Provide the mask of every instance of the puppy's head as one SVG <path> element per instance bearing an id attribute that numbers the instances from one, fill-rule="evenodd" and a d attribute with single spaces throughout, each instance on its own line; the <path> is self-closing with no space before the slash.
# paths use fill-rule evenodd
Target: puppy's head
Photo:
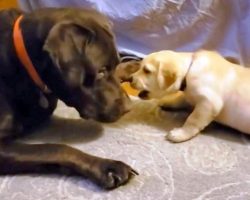
<path id="1" fill-rule="evenodd" d="M 117 120 L 121 116 L 128 110 L 128 104 L 129 100 L 125 93 L 121 89 L 120 85 L 114 76 L 115 67 L 119 64 L 119 57 L 115 46 L 114 37 L 110 29 L 104 24 L 90 18 L 82 18 L 79 16 L 78 18 L 63 20 L 53 26 L 48 35 L 43 49 L 48 52 L 54 64 L 58 69 L 61 75 L 66 88 L 65 92 L 59 97 L 69 106 L 75 107 L 83 118 L 92 118 L 99 121 L 109 122 Z M 56 93 L 61 93 L 58 91 L 52 91 Z M 104 17 L 103 22 L 107 21 Z"/>
<path id="2" fill-rule="evenodd" d="M 179 90 L 184 76 L 182 65 L 184 64 L 182 59 L 177 53 L 170 51 L 162 51 L 154 53 L 147 56 L 142 60 L 140 68 L 137 72 L 132 75 L 132 81 L 131 85 L 142 92 L 138 96 L 144 99 L 156 98 L 160 98 L 169 93 L 173 93 Z"/>

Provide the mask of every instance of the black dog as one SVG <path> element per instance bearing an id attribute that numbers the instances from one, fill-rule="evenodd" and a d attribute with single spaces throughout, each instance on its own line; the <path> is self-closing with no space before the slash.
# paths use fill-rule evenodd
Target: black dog
<path id="1" fill-rule="evenodd" d="M 41 144 L 33 145 L 17 143 L 13 138 L 37 127 L 51 116 L 59 99 L 77 110 L 82 118 L 90 118 L 98 121 L 107 122 L 117 121 L 127 110 L 128 98 L 123 92 L 114 75 L 115 68 L 119 62 L 119 57 L 115 47 L 114 38 L 110 28 L 109 21 L 99 13 L 90 10 L 74 9 L 42 9 L 27 14 L 15 9 L 0 11 L 0 113 L 0 174 L 32 173 L 44 168 L 65 167 L 77 173 L 93 180 L 104 188 L 111 189 L 126 183 L 135 172 L 132 168 L 121 162 L 92 156 L 65 145 L 57 144 Z M 13 27 L 19 15 L 23 15 L 20 26 L 27 52 L 41 79 L 50 91 L 45 92 L 36 85 L 29 75 L 19 58 L 13 40 Z"/>

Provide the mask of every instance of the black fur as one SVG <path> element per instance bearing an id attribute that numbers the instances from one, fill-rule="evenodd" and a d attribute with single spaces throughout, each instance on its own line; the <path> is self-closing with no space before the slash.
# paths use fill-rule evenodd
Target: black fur
<path id="1" fill-rule="evenodd" d="M 16 9 L 0 11 L 0 85 L 0 174 L 36 172 L 37 167 L 52 166 L 66 167 L 82 175 L 90 178 L 105 188 L 114 188 L 127 182 L 134 172 L 132 168 L 122 162 L 105 159 L 89 155 L 65 145 L 55 144 L 44 144 L 36 145 L 20 144 L 13 141 L 14 137 L 27 132 L 32 128 L 36 128 L 50 117 L 56 107 L 57 99 L 64 101 L 67 105 L 75 108 L 83 118 L 92 118 L 98 121 L 109 122 L 118 120 L 127 110 L 128 98 L 122 91 L 118 82 L 114 76 L 114 71 L 119 59 L 115 46 L 113 35 L 109 27 L 108 19 L 94 11 L 78 9 L 43 9 L 30 13 L 24 13 Z M 21 13 L 24 17 L 20 24 L 28 53 L 41 78 L 50 89 L 51 93 L 43 93 L 33 82 L 18 59 L 14 48 L 12 35 L 14 22 Z M 48 105 L 41 104 L 41 100 L 47 101 Z M 103 73 L 102 77 L 98 79 L 98 73 Z"/>

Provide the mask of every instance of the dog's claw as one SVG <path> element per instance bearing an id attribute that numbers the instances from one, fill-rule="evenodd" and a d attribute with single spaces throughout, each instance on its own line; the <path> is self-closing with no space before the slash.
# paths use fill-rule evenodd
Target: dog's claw
<path id="1" fill-rule="evenodd" d="M 131 168 L 131 169 L 130 173 L 135 176 L 138 176 L 139 174 L 137 171 Z"/>

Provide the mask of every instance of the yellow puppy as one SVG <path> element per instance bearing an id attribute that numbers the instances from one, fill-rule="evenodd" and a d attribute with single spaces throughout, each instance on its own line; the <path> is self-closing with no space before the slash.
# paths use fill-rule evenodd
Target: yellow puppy
<path id="1" fill-rule="evenodd" d="M 214 120 L 218 122 L 236 129 L 245 133 L 250 134 L 250 69 L 231 63 L 215 52 L 207 51 L 200 51 L 193 53 L 181 53 L 170 51 L 161 51 L 149 55 L 144 58 L 141 63 L 140 69 L 132 75 L 132 81 L 131 85 L 135 88 L 141 91 L 140 98 L 155 98 L 160 99 L 164 97 L 160 102 L 165 107 L 173 108 L 184 107 L 188 105 L 193 106 L 193 110 L 182 127 L 173 129 L 168 134 L 166 138 L 173 142 L 182 142 L 190 139 L 197 135 L 202 130 Z M 164 96 L 174 93 L 174 98 L 168 98 Z"/>

